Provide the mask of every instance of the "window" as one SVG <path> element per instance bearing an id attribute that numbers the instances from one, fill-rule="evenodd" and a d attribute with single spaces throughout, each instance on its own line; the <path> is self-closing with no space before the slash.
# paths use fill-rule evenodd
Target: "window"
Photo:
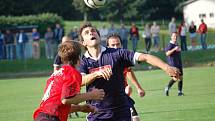
<path id="1" fill-rule="evenodd" d="M 203 14 L 199 14 L 199 18 L 206 18 L 206 14 L 204 12 Z"/>
<path id="2" fill-rule="evenodd" d="M 210 14 L 210 18 L 214 18 L 214 13 L 210 13 L 209 16 Z"/>

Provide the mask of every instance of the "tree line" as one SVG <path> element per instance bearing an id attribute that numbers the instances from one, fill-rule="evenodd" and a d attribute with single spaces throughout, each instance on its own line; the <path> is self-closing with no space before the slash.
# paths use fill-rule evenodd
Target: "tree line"
<path id="1" fill-rule="evenodd" d="M 175 8 L 180 5 L 183 1 L 184 2 L 188 0 L 105 0 L 107 1 L 106 5 L 102 8 L 96 9 L 91 9 L 87 7 L 84 3 L 84 0 L 28 0 L 0 0 L 0 15 L 4 15 L 6 16 L 10 15 L 15 16 L 28 15 L 51 12 L 49 13 L 55 13 L 63 17 L 64 19 L 69 20 L 81 20 L 85 19 L 92 20 L 135 20 L 146 19 L 150 20 L 159 19 L 168 19 L 172 17 L 173 16 L 177 16 L 177 18 L 182 18 L 182 14 L 181 11 L 176 11 Z"/>

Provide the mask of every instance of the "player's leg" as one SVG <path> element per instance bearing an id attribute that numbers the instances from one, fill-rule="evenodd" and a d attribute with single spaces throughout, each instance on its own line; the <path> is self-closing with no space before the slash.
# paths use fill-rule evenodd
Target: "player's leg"
<path id="1" fill-rule="evenodd" d="M 132 121 L 140 121 L 140 119 L 136 110 L 133 104 L 130 109 L 132 118 Z"/>
<path id="2" fill-rule="evenodd" d="M 169 91 L 171 87 L 172 87 L 175 82 L 175 79 L 173 77 L 169 82 L 167 86 L 165 88 L 165 95 L 168 96 L 169 96 Z"/>
<path id="3" fill-rule="evenodd" d="M 44 113 L 39 113 L 35 120 L 33 121 L 60 121 L 60 119 L 58 117 L 49 115 Z"/>
<path id="4" fill-rule="evenodd" d="M 183 89 L 183 76 L 180 76 L 180 79 L 178 83 L 178 96 L 184 96 Z"/>
<path id="5" fill-rule="evenodd" d="M 183 92 L 183 69 L 181 68 L 179 68 L 180 72 L 180 75 L 178 83 L 178 96 L 183 96 L 184 95 Z"/>

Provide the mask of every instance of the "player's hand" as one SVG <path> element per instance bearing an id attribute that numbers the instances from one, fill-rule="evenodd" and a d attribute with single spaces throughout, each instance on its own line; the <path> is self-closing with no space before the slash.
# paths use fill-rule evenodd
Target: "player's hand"
<path id="1" fill-rule="evenodd" d="M 90 99 L 95 100 L 103 100 L 103 99 L 105 95 L 105 93 L 103 89 L 98 89 L 94 88 L 94 90 L 93 88 L 91 92 L 90 90 L 91 96 L 92 98 Z"/>
<path id="2" fill-rule="evenodd" d="M 93 112 L 91 113 L 96 113 L 97 112 L 96 108 L 87 104 L 83 104 L 85 105 L 80 105 L 80 111 L 86 113 Z"/>
<path id="3" fill-rule="evenodd" d="M 110 68 L 106 68 L 108 69 L 101 70 L 97 72 L 96 72 L 98 77 L 101 77 L 107 80 L 109 80 L 109 78 L 110 78 L 112 74 L 112 70 Z"/>
<path id="4" fill-rule="evenodd" d="M 179 75 L 180 73 L 179 69 L 178 69 L 175 67 L 167 66 L 166 68 L 166 72 L 168 75 L 177 79 L 179 79 Z"/>
<path id="5" fill-rule="evenodd" d="M 180 51 L 180 47 L 178 46 L 177 46 L 173 49 L 176 51 Z"/>
<path id="6" fill-rule="evenodd" d="M 136 90 L 138 91 L 138 95 L 141 97 L 144 97 L 145 95 L 145 91 L 143 89 L 139 88 Z"/>

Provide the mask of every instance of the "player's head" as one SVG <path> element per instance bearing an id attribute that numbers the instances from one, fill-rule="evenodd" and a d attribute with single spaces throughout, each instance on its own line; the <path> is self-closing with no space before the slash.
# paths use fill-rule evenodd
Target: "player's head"
<path id="1" fill-rule="evenodd" d="M 67 41 L 71 41 L 72 40 L 71 37 L 67 36 L 63 36 L 62 40 L 62 44 L 63 43 Z"/>
<path id="2" fill-rule="evenodd" d="M 61 58 L 62 63 L 65 64 L 70 64 L 72 66 L 76 66 L 78 63 L 80 58 L 81 52 L 81 48 L 80 43 L 72 41 L 67 41 L 65 42 L 60 44 L 59 48 L 58 49 L 58 54 Z"/>
<path id="3" fill-rule="evenodd" d="M 177 40 L 177 32 L 173 32 L 171 35 L 171 41 L 176 42 Z"/>
<path id="4" fill-rule="evenodd" d="M 83 45 L 87 47 L 88 46 L 96 46 L 100 44 L 100 36 L 99 32 L 95 27 L 90 24 L 84 24 L 80 29 L 79 33 L 80 37 L 80 41 L 81 40 Z"/>
<path id="5" fill-rule="evenodd" d="M 107 39 L 107 47 L 112 48 L 121 48 L 122 47 L 121 42 L 121 38 L 118 34 L 114 33 L 110 35 L 109 35 Z"/>

